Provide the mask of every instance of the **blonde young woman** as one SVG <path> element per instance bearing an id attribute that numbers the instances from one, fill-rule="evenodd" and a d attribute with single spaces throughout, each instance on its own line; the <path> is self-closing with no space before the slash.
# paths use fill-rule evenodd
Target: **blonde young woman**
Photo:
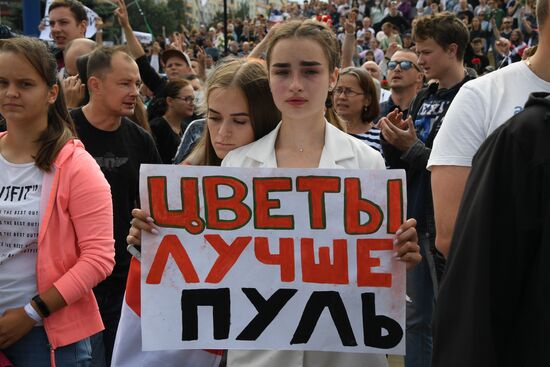
<path id="1" fill-rule="evenodd" d="M 240 59 L 224 62 L 214 69 L 207 82 L 205 111 L 207 118 L 203 120 L 196 120 L 193 124 L 201 123 L 206 125 L 202 136 L 193 150 L 183 163 L 189 165 L 198 165 L 219 166 L 223 158 L 232 150 L 250 143 L 264 136 L 274 128 L 280 119 L 280 114 L 274 105 L 268 83 L 267 71 L 264 65 L 259 62 Z M 141 334 L 132 338 L 131 333 L 140 333 L 140 329 L 125 330 L 121 325 L 118 330 L 112 364 L 120 367 L 142 365 L 149 363 L 168 365 L 178 365 L 186 361 L 191 365 L 201 365 L 201 367 L 218 367 L 221 353 L 212 353 L 208 356 L 201 351 L 191 351 L 141 352 L 141 343 L 135 343 L 136 339 L 140 340 Z M 132 213 L 135 218 L 127 240 L 129 244 L 137 246 L 141 244 L 141 229 L 154 233 L 154 225 L 147 213 L 139 209 L 134 209 Z M 132 291 L 140 288 L 140 263 L 133 259 L 131 264 L 126 291 L 126 299 L 133 297 Z M 123 320 L 131 317 L 131 311 L 123 308 L 120 325 L 126 324 Z"/>
<path id="2" fill-rule="evenodd" d="M 329 91 L 335 87 L 338 77 L 339 47 L 335 36 L 324 23 L 309 20 L 302 22 L 297 21 L 281 25 L 275 29 L 267 51 L 267 63 L 269 75 L 269 86 L 276 107 L 281 113 L 281 121 L 273 131 L 251 144 L 227 152 L 221 166 L 234 167 L 276 167 L 369 169 L 385 169 L 384 160 L 378 152 L 334 126 L 325 119 L 325 115 L 334 115 L 333 109 L 327 106 Z M 347 353 L 290 351 L 248 351 L 228 350 L 227 366 L 260 366 L 264 367 L 295 366 L 367 366 L 372 367 L 387 366 L 386 357 L 382 355 Z M 397 261 L 404 261 L 409 268 L 421 261 L 418 246 L 414 219 L 409 219 L 400 228 L 400 234 L 396 236 Z M 141 230 L 154 231 L 152 220 L 141 211 L 136 211 L 133 226 L 130 231 L 129 243 L 138 243 Z"/>
<path id="3" fill-rule="evenodd" d="M 276 105 L 283 119 L 272 132 L 256 142 L 230 152 L 222 162 L 222 166 L 233 167 L 270 167 L 376 169 L 385 169 L 384 161 L 380 153 L 330 124 L 325 118 L 327 95 L 335 88 L 338 78 L 339 46 L 336 37 L 325 23 L 308 20 L 303 22 L 295 21 L 277 27 L 267 50 L 267 62 L 270 88 Z M 323 366 L 370 367 L 387 366 L 386 356 L 381 355 L 349 353 L 293 351 L 250 351 L 228 350 L 228 367 L 245 366 L 279 367 Z M 396 237 L 398 260 L 406 262 L 408 268 L 421 261 L 415 227 L 416 221 L 410 218 L 401 227 Z"/>

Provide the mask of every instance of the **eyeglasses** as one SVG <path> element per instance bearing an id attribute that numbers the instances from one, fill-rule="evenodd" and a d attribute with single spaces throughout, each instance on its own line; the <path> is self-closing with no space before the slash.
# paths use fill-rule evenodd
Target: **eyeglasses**
<path id="1" fill-rule="evenodd" d="M 410 61 L 406 60 L 402 60 L 404 61 L 389 61 L 387 64 L 389 70 L 395 70 L 398 64 L 400 66 L 401 70 L 405 71 L 410 69 L 414 67 L 419 71 L 421 71 L 419 67 L 414 63 Z"/>
<path id="2" fill-rule="evenodd" d="M 195 97 L 191 96 L 186 96 L 188 97 L 173 97 L 173 98 L 181 100 L 189 104 L 193 104 L 195 100 Z"/>
<path id="3" fill-rule="evenodd" d="M 364 93 L 357 92 L 352 90 L 353 89 L 347 88 L 338 87 L 333 90 L 333 92 L 334 96 L 338 96 L 343 93 L 345 97 L 352 97 L 358 95 L 363 95 Z"/>

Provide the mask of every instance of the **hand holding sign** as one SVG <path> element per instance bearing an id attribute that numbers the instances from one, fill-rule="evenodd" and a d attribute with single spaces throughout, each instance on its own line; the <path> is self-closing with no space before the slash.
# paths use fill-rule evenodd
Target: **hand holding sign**
<path id="1" fill-rule="evenodd" d="M 414 219 L 402 224 L 405 211 L 403 171 L 391 171 L 259 169 L 254 170 L 206 167 L 172 167 L 143 165 L 141 171 L 141 206 L 151 213 L 158 235 L 151 235 L 153 227 L 145 211 L 135 211 L 128 243 L 142 242 L 142 310 L 143 346 L 145 350 L 203 348 L 313 350 L 382 353 L 403 353 L 405 308 L 405 263 L 415 264 L 420 261 Z M 198 312 L 205 305 L 212 313 Z"/>
<path id="2" fill-rule="evenodd" d="M 144 211 L 138 208 L 132 209 L 132 216 L 134 217 L 131 222 L 131 227 L 129 231 L 129 235 L 127 237 L 127 244 L 139 246 L 141 245 L 141 231 L 146 231 L 152 234 L 158 234 L 158 233 L 153 224 L 155 220 L 151 217 Z"/>
<path id="3" fill-rule="evenodd" d="M 394 243 L 397 249 L 395 256 L 397 260 L 405 262 L 408 270 L 414 267 L 422 260 L 422 256 L 420 254 L 420 248 L 418 244 L 418 236 L 416 230 L 416 219 L 409 219 L 400 226 L 396 233 Z"/>
<path id="4" fill-rule="evenodd" d="M 420 248 L 418 244 L 418 236 L 416 230 L 416 219 L 408 219 L 402 224 L 397 231 L 393 241 L 396 248 L 395 257 L 398 261 L 402 261 L 406 263 L 407 270 L 411 269 L 419 263 L 422 259 L 420 252 Z M 141 232 L 145 231 L 154 235 L 160 234 L 154 225 L 154 219 L 142 209 L 136 208 L 132 210 L 132 217 L 131 226 L 126 240 L 129 245 L 141 246 Z"/>

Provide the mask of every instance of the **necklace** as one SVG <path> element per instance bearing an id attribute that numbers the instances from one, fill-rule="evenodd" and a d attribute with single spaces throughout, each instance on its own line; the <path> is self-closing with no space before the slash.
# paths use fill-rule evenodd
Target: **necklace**
<path id="1" fill-rule="evenodd" d="M 531 57 L 529 56 L 525 61 L 526 65 L 530 68 L 530 70 L 534 72 L 533 66 L 531 61 Z"/>
<path id="2" fill-rule="evenodd" d="M 299 152 L 302 153 L 303 153 L 304 149 L 303 148 L 299 148 Z"/>

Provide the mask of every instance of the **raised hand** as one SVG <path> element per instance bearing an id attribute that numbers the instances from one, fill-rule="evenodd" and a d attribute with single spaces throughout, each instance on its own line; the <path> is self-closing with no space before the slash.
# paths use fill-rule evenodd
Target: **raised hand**
<path id="1" fill-rule="evenodd" d="M 350 12 L 344 23 L 344 29 L 346 34 L 355 34 L 356 28 L 356 13 L 354 12 Z"/>
<path id="2" fill-rule="evenodd" d="M 118 6 L 114 11 L 114 13 L 118 18 L 119 22 L 122 27 L 130 27 L 130 24 L 126 5 L 124 1 L 125 0 L 117 0 Z"/>

